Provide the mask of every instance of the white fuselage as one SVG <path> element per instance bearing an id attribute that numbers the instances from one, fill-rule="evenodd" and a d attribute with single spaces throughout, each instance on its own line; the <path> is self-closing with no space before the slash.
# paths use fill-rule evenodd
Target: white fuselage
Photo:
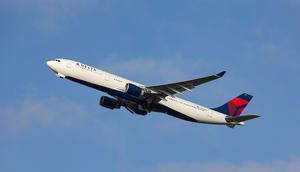
<path id="1" fill-rule="evenodd" d="M 50 68 L 55 72 L 57 76 L 61 78 L 70 77 L 89 83 L 121 92 L 125 92 L 125 87 L 127 83 L 133 84 L 142 88 L 145 88 L 145 85 L 129 80 L 95 68 L 75 61 L 64 59 L 58 59 L 54 61 L 48 61 L 47 63 Z M 163 99 L 161 99 L 158 103 L 162 105 L 196 120 L 196 121 L 201 123 L 218 124 L 228 124 L 225 119 L 226 115 L 213 110 L 191 102 L 174 96 L 168 96 Z"/>

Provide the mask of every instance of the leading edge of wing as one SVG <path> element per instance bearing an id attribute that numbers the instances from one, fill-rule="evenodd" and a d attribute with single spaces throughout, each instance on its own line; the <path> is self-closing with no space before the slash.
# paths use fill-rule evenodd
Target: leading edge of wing
<path id="1" fill-rule="evenodd" d="M 173 83 L 166 84 L 160 85 L 146 87 L 149 89 L 162 94 L 163 95 L 168 96 L 172 95 L 186 91 L 190 91 L 197 86 L 211 81 L 219 78 L 223 77 L 226 72 L 227 71 L 223 71 L 214 75 L 209 76 L 195 79 L 191 80 L 184 81 Z"/>

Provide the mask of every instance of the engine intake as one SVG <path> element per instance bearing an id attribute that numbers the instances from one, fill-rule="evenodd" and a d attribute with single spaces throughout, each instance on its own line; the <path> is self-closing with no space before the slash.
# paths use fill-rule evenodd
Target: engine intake
<path id="1" fill-rule="evenodd" d="M 140 96 L 144 95 L 145 92 L 144 89 L 141 88 L 133 84 L 129 83 L 127 83 L 125 87 L 125 92 L 129 94 L 137 97 Z"/>
<path id="2" fill-rule="evenodd" d="M 104 96 L 103 95 L 100 99 L 99 104 L 100 105 L 109 109 L 121 108 L 120 107 L 120 103 L 116 100 L 112 98 Z"/>

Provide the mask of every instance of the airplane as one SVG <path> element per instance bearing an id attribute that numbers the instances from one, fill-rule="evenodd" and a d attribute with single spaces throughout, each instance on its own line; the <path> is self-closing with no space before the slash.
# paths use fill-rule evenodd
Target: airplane
<path id="1" fill-rule="evenodd" d="M 253 96 L 246 93 L 242 94 L 219 107 L 213 108 L 208 108 L 177 97 L 176 94 L 183 94 L 183 92 L 187 91 L 191 92 L 193 88 L 202 84 L 221 78 L 227 71 L 223 71 L 217 74 L 196 79 L 160 85 L 147 86 L 98 69 L 80 62 L 67 59 L 57 58 L 58 59 L 47 61 L 48 67 L 55 73 L 57 77 L 66 79 L 106 93 L 112 97 L 102 96 L 99 101 L 100 106 L 110 109 L 119 109 L 124 106 L 131 114 L 146 115 L 151 112 L 157 112 L 164 113 L 183 120 L 199 123 L 223 125 L 233 128 L 237 125 L 245 125 L 245 121 L 260 117 L 257 115 L 241 115 L 241 114 Z"/>

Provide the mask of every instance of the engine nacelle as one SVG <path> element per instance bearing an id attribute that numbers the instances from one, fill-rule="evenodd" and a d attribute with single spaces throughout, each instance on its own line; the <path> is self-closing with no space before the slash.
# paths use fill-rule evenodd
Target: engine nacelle
<path id="1" fill-rule="evenodd" d="M 133 84 L 129 83 L 127 83 L 125 87 L 125 92 L 129 94 L 137 97 L 140 96 L 144 95 L 145 92 L 144 89 L 141 88 Z"/>
<path id="2" fill-rule="evenodd" d="M 100 105 L 109 109 L 121 108 L 120 107 L 120 103 L 116 100 L 112 98 L 104 96 L 103 95 L 100 99 L 99 104 Z"/>

